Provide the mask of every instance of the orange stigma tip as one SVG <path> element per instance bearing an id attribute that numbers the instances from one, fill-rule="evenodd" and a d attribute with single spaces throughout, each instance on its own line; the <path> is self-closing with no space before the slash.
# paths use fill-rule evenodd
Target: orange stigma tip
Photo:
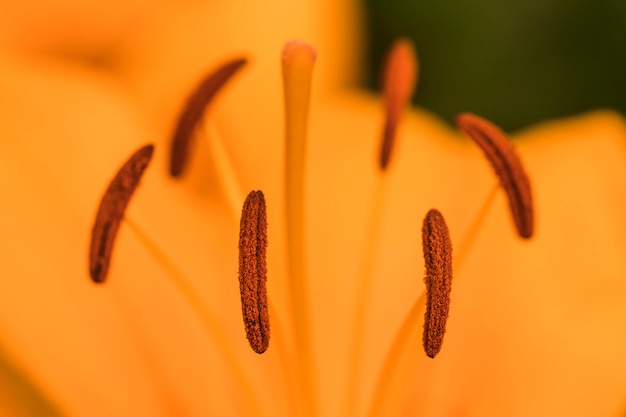
<path id="1" fill-rule="evenodd" d="M 252 349 L 257 353 L 261 354 L 268 348 L 270 336 L 270 328 L 266 284 L 267 275 L 266 260 L 267 234 L 266 207 L 263 193 L 259 191 L 251 191 L 247 197 L 243 207 L 240 228 L 239 251 L 239 279 L 243 318 L 247 338 Z"/>
<path id="2" fill-rule="evenodd" d="M 293 40 L 286 43 L 283 48 L 282 55 L 283 64 L 287 65 L 303 59 L 308 62 L 313 63 L 316 59 L 317 53 L 314 47 L 302 41 L 298 40 Z"/>
<path id="3" fill-rule="evenodd" d="M 178 120 L 171 144 L 170 165 L 170 175 L 173 177 L 181 177 L 188 163 L 192 140 L 196 128 L 202 119 L 207 107 L 218 93 L 239 69 L 241 69 L 247 62 L 245 58 L 237 58 L 226 63 L 212 72 L 205 78 L 199 84 L 189 97 L 185 106 Z"/>
<path id="4" fill-rule="evenodd" d="M 447 226 L 441 212 L 431 208 L 424 219 L 422 231 L 423 249 L 426 271 L 424 281 L 426 285 L 427 297 L 427 303 L 424 321 L 423 344 L 426 355 L 433 359 L 439 352 L 442 346 L 449 312 L 452 277 L 452 247 Z"/>
<path id="5" fill-rule="evenodd" d="M 418 68 L 416 54 L 412 43 L 406 39 L 400 39 L 393 44 L 387 57 L 383 75 L 383 91 L 385 102 L 385 119 L 380 157 L 380 168 L 384 171 L 387 167 L 389 163 L 398 126 L 403 112 L 410 100 L 415 88 Z"/>
<path id="6" fill-rule="evenodd" d="M 101 201 L 92 231 L 89 261 L 90 276 L 95 283 L 103 283 L 107 276 L 115 240 L 126 209 L 141 179 L 144 172 L 151 160 L 155 146 L 150 144 L 142 147 L 134 153 L 120 169 L 110 183 Z"/>
<path id="7" fill-rule="evenodd" d="M 492 166 L 498 178 L 508 197 L 510 208 L 519 236 L 527 239 L 533 236 L 534 222 L 534 213 L 530 183 L 521 161 L 513 145 L 504 132 L 488 121 L 472 114 L 466 113 L 457 116 L 456 121 L 458 128 L 470 137 L 481 149 Z"/>

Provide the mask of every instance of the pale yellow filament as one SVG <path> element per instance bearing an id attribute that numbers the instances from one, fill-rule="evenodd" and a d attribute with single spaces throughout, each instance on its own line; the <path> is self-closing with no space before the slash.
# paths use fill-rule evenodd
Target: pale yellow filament
<path id="1" fill-rule="evenodd" d="M 219 176 L 218 180 L 221 185 L 231 211 L 234 215 L 236 223 L 238 223 L 245 197 L 235 170 L 221 137 L 213 123 L 204 123 L 204 129 L 199 129 L 203 139 L 207 141 L 212 158 Z"/>
<path id="2" fill-rule="evenodd" d="M 479 232 L 483 226 L 485 221 L 494 202 L 498 192 L 501 188 L 499 182 L 494 184 L 474 218 L 472 222 L 469 223 L 469 228 L 465 233 L 463 239 L 453 248 L 454 252 L 453 261 L 454 267 L 454 271 L 460 270 L 461 265 L 463 265 L 477 237 Z"/>
<path id="3" fill-rule="evenodd" d="M 259 415 L 259 403 L 240 362 L 231 348 L 225 331 L 217 319 L 217 315 L 213 313 L 198 295 L 197 291 L 190 285 L 184 275 L 144 231 L 133 221 L 126 217 L 124 220 L 126 224 L 166 273 L 172 283 L 186 300 L 205 328 L 207 333 L 215 343 L 217 347 L 233 372 L 235 379 L 241 387 L 245 396 L 249 400 L 244 405 L 250 415 Z"/>

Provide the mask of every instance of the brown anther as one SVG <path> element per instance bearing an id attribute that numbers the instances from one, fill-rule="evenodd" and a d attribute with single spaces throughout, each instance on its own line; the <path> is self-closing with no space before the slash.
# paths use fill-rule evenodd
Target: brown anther
<path id="1" fill-rule="evenodd" d="M 427 303 L 424 321 L 423 344 L 425 352 L 430 358 L 434 358 L 440 350 L 443 342 L 449 312 L 452 277 L 452 247 L 447 226 L 441 213 L 435 209 L 431 209 L 424 219 L 422 230 L 422 236 L 426 273 L 424 280 L 427 293 Z"/>
<path id="2" fill-rule="evenodd" d="M 110 183 L 100 203 L 92 231 L 89 260 L 89 270 L 92 280 L 97 283 L 103 283 L 107 276 L 116 237 L 126 209 L 141 179 L 144 172 L 151 160 L 155 146 L 150 144 L 144 146 L 135 152 L 120 169 Z"/>
<path id="3" fill-rule="evenodd" d="M 488 121 L 469 113 L 457 115 L 456 122 L 458 128 L 470 137 L 482 150 L 492 166 L 501 183 L 508 197 L 511 212 L 519 235 L 523 238 L 529 238 L 533 235 L 534 221 L 534 213 L 530 183 L 521 161 L 511 142 L 503 131 Z"/>
<path id="4" fill-rule="evenodd" d="M 200 83 L 190 96 L 179 118 L 173 137 L 171 145 L 170 164 L 170 174 L 174 177 L 180 177 L 183 173 L 187 165 L 195 129 L 203 117 L 206 108 L 217 94 L 232 76 L 247 62 L 246 59 L 240 58 L 228 62 L 211 73 L 204 79 Z"/>
<path id="5" fill-rule="evenodd" d="M 407 105 L 414 91 L 417 75 L 417 60 L 413 45 L 408 39 L 400 39 L 393 44 L 387 57 L 383 75 L 383 91 L 385 102 L 385 121 L 383 131 L 380 155 L 380 168 L 384 171 L 387 167 L 389 163 L 399 122 L 403 112 Z"/>
<path id="6" fill-rule="evenodd" d="M 239 279 L 243 318 L 247 338 L 252 349 L 257 353 L 262 354 L 268 347 L 270 336 L 270 329 L 266 285 L 266 277 L 267 273 L 266 262 L 267 232 L 265 197 L 261 191 L 251 191 L 247 197 L 243 207 L 240 228 L 239 251 Z"/>

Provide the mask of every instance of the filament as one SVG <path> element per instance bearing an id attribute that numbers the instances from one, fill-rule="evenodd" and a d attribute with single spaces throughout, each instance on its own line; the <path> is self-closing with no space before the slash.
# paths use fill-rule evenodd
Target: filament
<path id="1" fill-rule="evenodd" d="M 244 404 L 249 415 L 259 415 L 259 405 L 253 390 L 241 364 L 230 347 L 225 331 L 216 318 L 217 317 L 198 296 L 183 274 L 152 240 L 137 224 L 127 217 L 123 220 L 135 235 L 166 273 L 171 282 L 186 300 L 212 339 L 233 372 L 235 380 L 241 385 L 244 395 L 251 400 Z"/>

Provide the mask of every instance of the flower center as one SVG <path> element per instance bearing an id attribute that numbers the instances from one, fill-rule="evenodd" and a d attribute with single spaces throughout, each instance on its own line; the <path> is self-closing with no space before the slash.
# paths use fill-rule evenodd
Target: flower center
<path id="1" fill-rule="evenodd" d="M 305 171 L 308 115 L 312 75 L 316 52 L 309 45 L 295 41 L 285 45 L 282 56 L 285 109 L 285 205 L 289 291 L 293 322 L 291 333 L 295 346 L 295 369 L 285 366 L 285 374 L 294 373 L 296 378 L 294 410 L 298 415 L 317 415 L 307 291 L 307 269 L 305 253 Z M 409 367 L 401 363 L 407 350 L 414 349 L 415 329 L 419 328 L 424 308 L 422 342 L 426 355 L 433 359 L 441 350 L 449 311 L 452 274 L 452 245 L 447 225 L 441 213 L 434 208 L 425 215 L 422 230 L 426 293 L 419 295 L 399 329 L 381 369 L 370 408 L 370 416 L 389 415 L 389 405 L 393 400 L 393 391 Z M 417 60 L 411 45 L 406 41 L 398 41 L 390 52 L 384 76 L 385 117 L 381 141 L 379 173 L 365 247 L 365 258 L 356 289 L 357 302 L 353 325 L 355 329 L 348 366 L 348 381 L 344 415 L 355 416 L 364 358 L 362 342 L 366 327 L 366 312 L 371 292 L 375 243 L 378 239 L 388 172 L 401 117 L 416 84 Z M 259 354 L 268 350 L 270 336 L 269 310 L 273 310 L 266 289 L 267 272 L 266 263 L 267 233 L 265 198 L 261 191 L 252 191 L 245 200 L 240 223 L 239 250 L 239 279 L 244 328 L 251 348 Z M 511 212 L 520 237 L 529 238 L 533 235 L 533 211 L 530 184 L 519 158 L 506 136 L 491 123 L 470 114 L 462 114 L 456 120 L 457 126 L 481 148 L 494 169 L 508 197 Z M 113 178 L 102 199 L 93 230 L 89 260 L 90 276 L 99 284 L 106 279 L 117 233 L 129 202 L 152 156 L 153 146 L 147 145 L 135 152 Z M 202 81 L 190 97 L 180 116 L 172 141 L 170 165 L 170 174 L 177 178 L 183 174 L 190 158 L 192 143 L 209 104 L 231 77 L 246 63 L 246 59 L 235 59 L 224 64 Z M 136 224 L 127 219 L 130 227 L 168 272 L 177 288 L 188 300 L 217 344 L 249 399 L 255 397 L 239 362 L 230 349 L 222 325 L 173 264 Z M 211 146 L 232 207 L 238 206 L 242 196 L 232 166 L 216 135 L 211 134 Z M 493 200 L 492 193 L 459 246 L 460 254 L 455 255 L 455 269 L 462 262 Z M 253 400 L 248 406 L 253 411 L 257 407 Z"/>

